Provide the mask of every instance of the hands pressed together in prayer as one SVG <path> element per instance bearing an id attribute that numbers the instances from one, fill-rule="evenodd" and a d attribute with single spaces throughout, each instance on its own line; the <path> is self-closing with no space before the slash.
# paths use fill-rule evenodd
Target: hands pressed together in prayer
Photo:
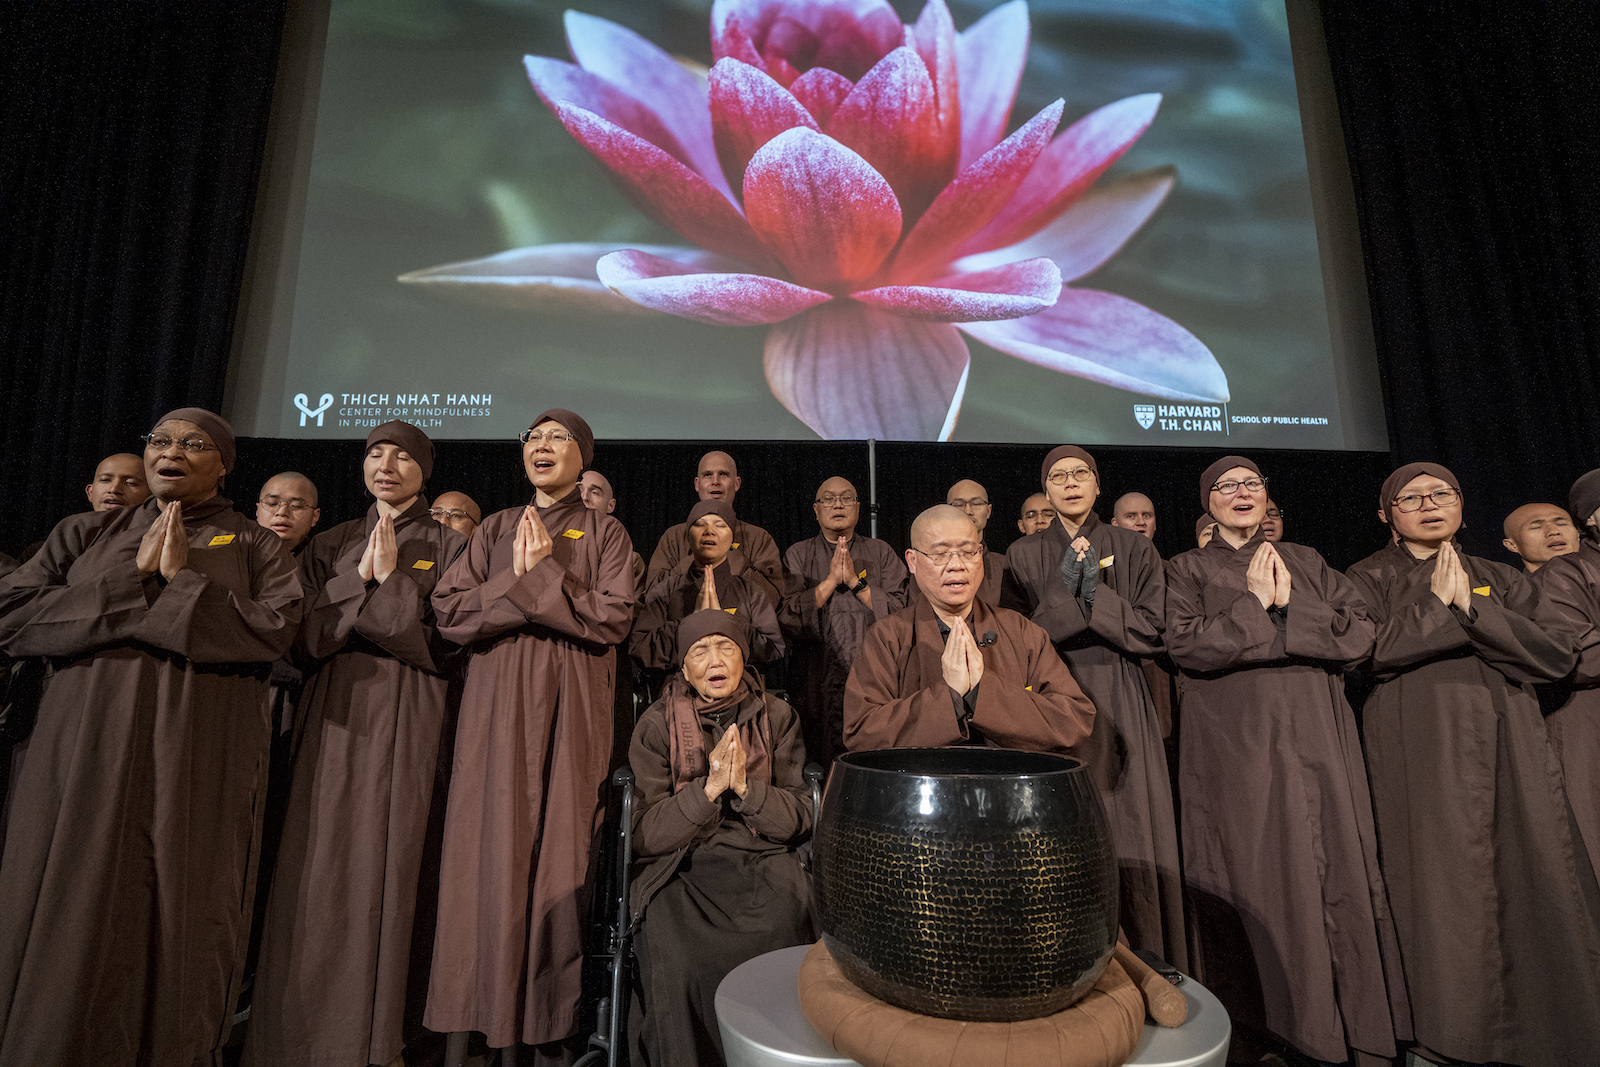
<path id="1" fill-rule="evenodd" d="M 136 564 L 141 575 L 151 575 L 158 571 L 163 579 L 170 582 L 187 563 L 189 545 L 182 519 L 181 503 L 175 500 L 161 507 L 160 514 L 143 536 L 136 554 Z"/>
<path id="2" fill-rule="evenodd" d="M 730 789 L 741 799 L 747 795 L 746 754 L 741 743 L 737 726 L 730 725 L 720 741 L 709 755 L 710 768 L 705 787 L 705 791 L 709 800 L 716 801 L 722 793 Z"/>
<path id="3" fill-rule="evenodd" d="M 964 620 L 958 619 L 952 625 L 941 660 L 943 676 L 948 686 L 963 697 L 978 686 L 985 671 L 981 652 Z"/>
<path id="4" fill-rule="evenodd" d="M 1247 570 L 1247 588 L 1261 603 L 1264 609 L 1287 606 L 1290 600 L 1291 582 L 1289 570 L 1272 542 L 1263 542 L 1255 552 Z"/>
<path id="5" fill-rule="evenodd" d="M 533 569 L 552 553 L 553 541 L 534 506 L 526 506 L 518 522 L 514 538 L 512 563 L 514 575 L 519 578 Z"/>
<path id="6" fill-rule="evenodd" d="M 397 550 L 392 515 L 382 515 L 370 535 L 358 565 L 358 573 L 364 582 L 376 581 L 381 585 L 397 567 Z"/>
<path id="7" fill-rule="evenodd" d="M 1064 554 L 1060 567 L 1060 572 L 1063 583 L 1072 594 L 1092 604 L 1098 585 L 1100 568 L 1098 560 L 1094 558 L 1093 544 L 1085 537 L 1079 536 L 1072 542 L 1068 551 Z"/>
<path id="8" fill-rule="evenodd" d="M 697 602 L 696 610 L 722 610 L 716 590 L 714 578 L 714 568 L 711 564 L 703 567 L 703 578 Z"/>
<path id="9" fill-rule="evenodd" d="M 1430 584 L 1431 591 L 1448 607 L 1453 606 L 1468 614 L 1472 612 L 1470 579 L 1462 563 L 1458 552 L 1453 543 L 1446 541 L 1441 545 L 1436 557 L 1436 565 Z"/>
<path id="10" fill-rule="evenodd" d="M 830 569 L 828 575 L 816 588 L 816 605 L 820 610 L 837 589 L 851 590 L 860 580 L 849 553 L 847 538 L 841 535 L 837 542 L 834 554 L 830 562 Z M 870 608 L 871 604 L 871 589 L 863 589 L 855 596 Z"/>

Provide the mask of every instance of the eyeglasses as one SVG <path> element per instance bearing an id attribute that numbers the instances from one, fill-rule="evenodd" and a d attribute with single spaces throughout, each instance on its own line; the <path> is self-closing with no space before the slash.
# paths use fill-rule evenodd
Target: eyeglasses
<path id="1" fill-rule="evenodd" d="M 857 504 L 860 500 L 855 495 L 847 494 L 825 494 L 816 498 L 816 503 L 827 507 L 838 506 L 849 506 Z"/>
<path id="2" fill-rule="evenodd" d="M 574 436 L 570 433 L 558 430 L 540 431 L 531 428 L 522 432 L 518 437 L 523 444 L 528 444 L 536 441 L 554 444 L 562 444 L 573 440 Z"/>
<path id="3" fill-rule="evenodd" d="M 1064 471 L 1052 471 L 1047 478 L 1048 483 L 1058 487 L 1066 485 L 1069 479 L 1085 484 L 1094 478 L 1094 472 L 1085 466 Z"/>
<path id="4" fill-rule="evenodd" d="M 469 514 L 461 509 L 430 508 L 428 515 L 436 521 L 443 521 L 447 519 L 454 521 L 470 518 Z"/>
<path id="5" fill-rule="evenodd" d="M 197 454 L 209 449 L 215 450 L 216 446 L 207 444 L 203 439 L 196 437 L 187 437 L 176 442 L 183 451 L 193 454 Z M 141 437 L 148 447 L 162 452 L 174 444 L 174 439 L 166 434 L 149 433 Z"/>
<path id="6" fill-rule="evenodd" d="M 297 515 L 313 509 L 313 505 L 291 500 L 286 500 L 274 497 L 269 497 L 258 500 L 258 507 L 263 508 L 272 513 L 286 507 L 292 514 Z"/>
<path id="7" fill-rule="evenodd" d="M 1030 509 L 1023 513 L 1023 519 L 1046 518 L 1052 518 L 1056 517 L 1055 509 Z"/>
<path id="8" fill-rule="evenodd" d="M 1441 488 L 1427 494 L 1409 494 L 1396 498 L 1392 503 L 1397 510 L 1403 513 L 1415 512 L 1421 509 L 1425 500 L 1430 500 L 1438 507 L 1448 507 L 1459 502 L 1461 493 L 1451 488 Z"/>
<path id="9" fill-rule="evenodd" d="M 965 510 L 988 506 L 990 502 L 985 499 L 974 498 L 969 500 L 959 499 L 950 501 L 949 505 L 962 510 Z"/>
<path id="10" fill-rule="evenodd" d="M 1225 496 L 1231 496 L 1235 494 L 1242 488 L 1251 492 L 1259 492 L 1267 486 L 1267 479 L 1262 477 L 1239 481 L 1223 481 L 1213 484 L 1210 489 Z"/>
<path id="11" fill-rule="evenodd" d="M 1265 517 L 1271 519 L 1281 519 L 1283 514 L 1282 510 L 1278 508 L 1269 508 L 1265 513 Z"/>
<path id="12" fill-rule="evenodd" d="M 935 568 L 942 568 L 948 565 L 954 557 L 959 557 L 963 562 L 973 563 L 982 558 L 985 548 L 981 543 L 975 546 L 939 552 L 925 552 L 915 548 L 911 550 L 926 557 Z"/>

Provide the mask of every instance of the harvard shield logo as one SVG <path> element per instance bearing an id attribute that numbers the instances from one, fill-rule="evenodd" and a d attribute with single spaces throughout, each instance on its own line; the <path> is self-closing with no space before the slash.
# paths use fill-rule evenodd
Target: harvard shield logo
<path id="1" fill-rule="evenodd" d="M 1144 429 L 1149 429 L 1154 423 L 1157 409 L 1155 405 L 1136 404 L 1134 408 L 1134 414 L 1139 425 Z"/>

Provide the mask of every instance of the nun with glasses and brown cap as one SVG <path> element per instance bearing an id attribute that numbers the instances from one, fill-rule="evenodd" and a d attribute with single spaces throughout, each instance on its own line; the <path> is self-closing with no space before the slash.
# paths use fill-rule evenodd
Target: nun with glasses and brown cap
<path id="1" fill-rule="evenodd" d="M 785 646 L 773 603 L 767 594 L 768 582 L 752 580 L 748 573 L 734 574 L 730 566 L 731 545 L 739 523 L 731 506 L 718 498 L 698 501 L 690 511 L 686 524 L 689 552 L 662 575 L 653 586 L 629 637 L 629 654 L 658 676 L 676 662 L 676 633 L 679 622 L 696 611 L 711 608 L 733 615 L 746 625 L 749 644 L 746 659 L 754 665 L 768 665 L 782 658 Z"/>
<path id="2" fill-rule="evenodd" d="M 236 455 L 230 425 L 210 411 L 184 407 L 162 417 L 145 439 L 144 466 L 153 495 L 138 506 L 71 516 L 57 525 L 37 554 L 0 582 L 0 648 L 8 655 L 49 657 L 55 665 L 43 688 L 27 755 L 16 781 L 0 876 L 0 1064 L 15 1067 L 77 1063 L 160 1065 L 212 1062 L 230 1030 L 249 930 L 271 730 L 267 697 L 269 666 L 288 650 L 300 617 L 301 583 L 290 555 L 275 534 L 235 511 L 218 490 Z"/>
<path id="3" fill-rule="evenodd" d="M 1183 673 L 1179 769 L 1185 876 L 1196 910 L 1200 977 L 1224 1002 L 1234 1022 L 1237 1054 L 1268 1032 L 1319 1061 L 1386 1063 L 1410 1032 L 1406 989 L 1378 860 L 1372 810 L 1354 717 L 1345 697 L 1343 671 L 1371 653 L 1375 627 L 1354 585 L 1307 546 L 1267 542 L 1261 528 L 1268 499 L 1265 479 L 1255 461 L 1227 455 L 1208 467 L 1199 480 L 1200 504 L 1217 523 L 1212 541 L 1167 562 L 1167 649 Z"/>
<path id="4" fill-rule="evenodd" d="M 428 979 L 426 966 L 411 970 L 413 931 L 449 681 L 460 648 L 439 635 L 431 599 L 435 584 L 465 547 L 466 537 L 432 519 L 424 490 L 433 470 L 433 444 L 420 428 L 394 421 L 371 430 L 362 463 L 365 486 L 374 500 L 366 515 L 313 537 L 301 562 L 307 605 L 295 648 L 308 676 L 294 729 L 295 760 L 286 819 L 269 901 L 244 1062 L 255 1067 L 389 1064 L 401 1053 L 408 988 L 420 995 Z"/>
<path id="5" fill-rule="evenodd" d="M 1044 629 L 1096 710 L 1091 736 L 1074 750 L 1087 764 L 1105 804 L 1118 851 L 1121 881 L 1120 918 L 1131 945 L 1158 953 L 1183 970 L 1188 966 L 1178 843 L 1161 724 L 1141 660 L 1163 652 L 1165 582 L 1162 562 L 1151 540 L 1138 532 L 1101 522 L 1094 510 L 1101 489 L 1098 468 L 1092 455 L 1075 444 L 1053 448 L 1041 462 L 1041 484 L 1058 516 L 1047 528 L 1011 544 L 999 605 L 1016 611 Z"/>
<path id="6" fill-rule="evenodd" d="M 713 1000 L 718 984 L 734 967 L 767 951 L 814 942 L 808 883 L 793 849 L 809 836 L 813 819 L 809 788 L 802 775 L 805 753 L 798 716 L 785 702 L 764 692 L 760 674 L 748 665 L 749 631 L 737 617 L 712 608 L 691 613 L 676 626 L 676 672 L 634 729 L 629 757 L 639 794 L 632 845 L 639 863 L 631 886 L 630 909 L 638 930 L 634 943 L 640 995 L 635 998 L 629 1030 L 633 1063 L 642 1067 L 710 1067 L 724 1062 Z"/>
<path id="7" fill-rule="evenodd" d="M 611 746 L 615 646 L 625 639 L 633 619 L 632 543 L 613 516 L 585 507 L 578 481 L 593 457 L 593 435 L 587 423 L 571 410 L 553 409 L 540 415 L 521 436 L 525 470 L 535 492 L 529 504 L 488 515 L 433 592 L 440 635 L 468 648 L 445 825 L 437 930 L 424 1025 L 439 1032 L 481 1031 L 493 1048 L 557 1043 L 577 1033 L 591 840 L 598 823 Z"/>
<path id="8" fill-rule="evenodd" d="M 1498 1061 L 1533 1066 L 1600 1062 L 1600 895 L 1587 854 L 1574 834 L 1559 764 L 1550 746 L 1533 683 L 1560 680 L 1574 668 L 1576 629 L 1520 569 L 1466 554 L 1453 543 L 1462 522 L 1462 492 L 1454 474 L 1435 463 L 1413 463 L 1397 469 L 1382 485 L 1377 516 L 1392 530 L 1393 542 L 1348 570 L 1378 625 L 1370 663 L 1376 684 L 1364 705 L 1363 730 L 1385 873 L 1410 987 L 1416 1041 L 1433 1053 L 1470 1062 Z"/>

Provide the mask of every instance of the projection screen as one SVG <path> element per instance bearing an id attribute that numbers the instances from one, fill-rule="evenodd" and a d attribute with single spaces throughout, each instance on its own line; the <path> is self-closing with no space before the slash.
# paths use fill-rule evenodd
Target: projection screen
<path id="1" fill-rule="evenodd" d="M 603 439 L 886 439 L 1339 449 L 1386 449 L 1347 174 L 1314 3 L 1304 0 L 1022 0 L 941 4 L 787 0 L 342 0 L 293 6 L 229 383 L 228 414 L 243 435 L 353 439 L 386 419 L 408 419 L 440 438 L 509 438 L 552 405 L 581 409 Z"/>

